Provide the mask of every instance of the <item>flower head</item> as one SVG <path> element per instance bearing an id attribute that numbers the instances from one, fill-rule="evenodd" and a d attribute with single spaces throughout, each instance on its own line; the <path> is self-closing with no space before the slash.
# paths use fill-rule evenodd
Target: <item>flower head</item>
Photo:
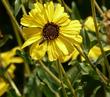
<path id="1" fill-rule="evenodd" d="M 26 39 L 26 40 L 22 47 L 23 48 L 27 46 L 31 45 L 30 50 L 30 54 L 32 58 L 37 60 L 43 57 L 47 51 L 47 53 L 50 61 L 58 60 L 56 59 L 63 60 L 64 58 L 64 56 L 68 55 L 73 52 L 74 48 L 74 45 L 80 45 L 78 44 L 82 42 L 82 37 L 78 34 L 80 33 L 81 25 L 79 21 L 77 20 L 70 20 L 68 14 L 64 12 L 64 8 L 59 4 L 55 4 L 55 6 L 53 2 L 48 2 L 45 4 L 43 5 L 38 2 L 33 5 L 35 5 L 34 9 L 32 9 L 29 13 L 29 15 L 23 15 L 23 17 L 21 19 L 21 24 L 24 26 L 23 31 L 24 32 L 23 34 Z"/>

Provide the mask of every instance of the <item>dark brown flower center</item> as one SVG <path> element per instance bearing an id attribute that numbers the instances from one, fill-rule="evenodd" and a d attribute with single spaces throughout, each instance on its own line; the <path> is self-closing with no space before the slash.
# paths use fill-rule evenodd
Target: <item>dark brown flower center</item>
<path id="1" fill-rule="evenodd" d="M 43 31 L 43 36 L 45 40 L 52 40 L 58 37 L 59 35 L 59 26 L 51 22 L 52 23 L 48 23 L 44 26 Z"/>

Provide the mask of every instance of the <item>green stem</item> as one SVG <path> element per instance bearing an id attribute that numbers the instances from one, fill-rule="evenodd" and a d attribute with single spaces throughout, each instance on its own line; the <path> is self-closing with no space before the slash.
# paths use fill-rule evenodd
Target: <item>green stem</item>
<path id="1" fill-rule="evenodd" d="M 18 96 L 21 96 L 21 94 L 17 87 L 13 81 L 8 73 L 6 73 L 6 77 L 8 80 L 10 84 L 15 91 Z"/>
<path id="2" fill-rule="evenodd" d="M 95 4 L 95 0 L 91 0 L 91 5 L 93 18 L 94 22 L 94 27 L 95 25 L 97 39 L 101 50 L 102 54 L 104 58 L 104 63 L 107 68 L 109 75 L 109 79 L 110 77 L 110 67 L 107 59 L 105 55 L 105 53 L 103 49 L 99 35 L 99 33 L 97 23 L 96 17 Z"/>
<path id="3" fill-rule="evenodd" d="M 103 18 L 104 17 L 105 17 L 104 13 L 95 0 L 95 5 L 97 9 Z"/>
<path id="4" fill-rule="evenodd" d="M 95 71 L 101 80 L 105 85 L 108 85 L 109 81 L 105 75 L 93 64 L 91 62 L 85 52 L 81 52 L 79 48 L 78 47 L 74 45 L 74 46 L 78 51 L 81 55 L 82 56 L 86 59 L 86 60 L 91 66 Z"/>
<path id="5" fill-rule="evenodd" d="M 63 94 L 64 97 L 68 97 L 66 92 L 65 87 L 63 83 L 63 76 L 62 71 L 60 67 L 59 60 L 56 65 L 57 65 L 57 69 L 59 70 L 59 74 L 58 72 L 61 83 Z"/>
<path id="6" fill-rule="evenodd" d="M 64 69 L 60 61 L 59 64 L 59 65 L 65 78 L 65 80 L 67 83 L 67 85 L 71 91 L 72 95 L 75 97 L 77 97 L 75 90 L 72 86 L 72 85 Z"/>
<path id="7" fill-rule="evenodd" d="M 16 28 L 14 23 L 14 19 L 12 19 L 13 17 L 13 15 L 9 6 L 8 2 L 4 0 L 2 0 L 2 2 L 6 9 L 11 19 L 12 24 L 15 34 L 18 44 L 20 47 L 22 44 L 22 42 L 19 34 L 17 29 Z"/>
<path id="8" fill-rule="evenodd" d="M 22 32 L 23 33 L 20 27 L 19 26 L 19 25 L 15 18 L 13 14 L 10 6 L 7 0 L 2 0 L 2 2 L 7 11 L 8 15 L 9 15 L 10 19 L 13 19 L 11 20 L 15 23 L 14 24 L 19 32 L 18 35 L 19 35 L 19 33 L 21 34 L 24 39 Z"/>
<path id="9" fill-rule="evenodd" d="M 54 81 L 60 85 L 61 85 L 61 81 L 49 70 L 41 60 L 39 60 L 40 66 L 52 77 Z"/>
<path id="10" fill-rule="evenodd" d="M 17 41 L 19 46 L 22 46 L 22 42 L 19 32 L 20 32 L 23 37 L 22 33 L 23 33 L 19 26 L 19 25 L 14 16 L 10 8 L 10 6 L 7 0 L 2 0 L 2 2 L 6 9 L 8 14 L 9 14 L 12 24 L 16 37 Z M 28 65 L 26 63 L 25 65 L 25 69 L 27 74 L 29 75 L 30 74 L 30 70 Z M 25 8 L 21 8 L 24 10 L 25 12 Z M 22 5 L 22 7 L 23 7 L 23 6 Z"/>
<path id="11" fill-rule="evenodd" d="M 11 20 L 14 32 L 15 32 L 16 39 L 18 43 L 18 44 L 21 48 L 22 45 L 22 42 L 20 37 L 18 33 L 18 31 L 15 26 L 13 20 Z"/>

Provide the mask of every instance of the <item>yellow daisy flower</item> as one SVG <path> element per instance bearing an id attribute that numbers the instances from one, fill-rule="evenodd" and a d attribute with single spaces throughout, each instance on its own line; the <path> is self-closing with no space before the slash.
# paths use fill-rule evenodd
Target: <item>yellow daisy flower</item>
<path id="1" fill-rule="evenodd" d="M 64 12 L 64 8 L 60 5 L 62 4 L 55 4 L 55 6 L 53 2 L 47 2 L 46 4 L 42 4 L 38 2 L 34 4 L 34 9 L 32 9 L 29 13 L 29 15 L 23 15 L 23 17 L 21 19 L 21 24 L 24 26 L 23 31 L 24 32 L 23 34 L 26 39 L 26 40 L 22 47 L 23 48 L 28 46 L 31 45 L 30 50 L 30 54 L 33 59 L 37 60 L 43 57 L 45 54 L 47 52 L 49 60 L 52 61 L 59 59 L 60 60 L 64 59 L 65 54 L 66 55 L 69 55 L 74 49 L 74 45 L 80 45 L 78 44 L 82 42 L 82 37 L 78 34 L 80 34 L 81 25 L 79 21 L 77 20 L 70 20 L 68 14 Z"/>
<path id="2" fill-rule="evenodd" d="M 11 50 L 6 52 L 0 53 L 0 63 L 1 61 L 0 66 L 1 66 L 5 68 L 9 65 L 10 65 L 10 66 L 6 72 L 7 74 L 7 71 L 9 75 L 10 73 L 10 75 L 13 79 L 14 75 L 14 71 L 16 68 L 14 64 L 15 63 L 22 63 L 23 61 L 23 59 L 19 57 L 15 57 L 16 53 L 16 50 L 21 48 L 17 47 L 16 47 Z M 8 89 L 9 88 L 9 84 L 2 78 L 0 76 L 0 96 L 4 94 Z"/>

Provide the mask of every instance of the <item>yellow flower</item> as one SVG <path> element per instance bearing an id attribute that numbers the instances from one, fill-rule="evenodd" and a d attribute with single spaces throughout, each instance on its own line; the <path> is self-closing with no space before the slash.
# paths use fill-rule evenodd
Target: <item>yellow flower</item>
<path id="1" fill-rule="evenodd" d="M 1 61 L 0 66 L 1 66 L 5 68 L 9 65 L 10 65 L 10 66 L 6 72 L 6 73 L 10 74 L 10 75 L 13 79 L 14 75 L 14 71 L 16 67 L 15 67 L 14 63 L 22 63 L 23 61 L 23 59 L 19 57 L 15 57 L 16 53 L 16 50 L 21 48 L 17 47 L 16 47 L 11 50 L 6 52 L 0 53 L 0 63 Z M 9 88 L 9 84 L 2 78 L 0 76 L 0 96 L 4 94 L 8 89 Z"/>
<path id="2" fill-rule="evenodd" d="M 102 54 L 100 48 L 97 46 L 93 46 L 90 50 L 88 54 L 89 59 L 95 61 L 96 61 L 101 54 Z M 72 60 L 75 60 L 79 54 L 79 52 L 75 49 L 72 55 Z M 110 46 L 106 46 L 102 49 L 104 49 L 104 51 L 106 51 L 110 50 Z M 82 60 L 85 60 L 84 57 L 81 57 Z M 79 46 L 80 50 L 81 52 L 82 50 Z"/>
<path id="3" fill-rule="evenodd" d="M 70 20 L 68 14 L 64 12 L 64 8 L 59 4 L 55 4 L 55 6 L 53 2 L 48 2 L 45 4 L 43 5 L 38 2 L 33 5 L 35 5 L 34 9 L 32 9 L 29 13 L 29 15 L 23 15 L 23 17 L 21 19 L 21 24 L 26 27 L 23 28 L 23 34 L 26 39 L 26 40 L 22 47 L 23 48 L 28 46 L 31 45 L 30 50 L 30 54 L 33 59 L 37 60 L 42 58 L 45 54 L 47 52 L 49 60 L 52 61 L 59 59 L 59 60 L 63 60 L 65 55 L 69 55 L 74 49 L 74 45 L 80 45 L 78 44 L 82 42 L 82 37 L 78 34 L 80 33 L 81 25 L 79 21 L 77 20 Z"/>
<path id="4" fill-rule="evenodd" d="M 89 16 L 86 20 L 84 24 L 84 28 L 87 30 L 89 30 L 95 32 L 96 31 L 95 28 L 93 18 L 92 16 Z"/>
<path id="5" fill-rule="evenodd" d="M 1 64 L 4 64 L 4 68 L 5 67 L 12 63 L 22 63 L 23 61 L 23 59 L 19 57 L 14 56 L 16 55 L 16 50 L 20 50 L 20 47 L 16 47 L 10 50 L 11 51 L 4 52 L 0 54 L 0 57 L 3 63 Z"/>
<path id="6" fill-rule="evenodd" d="M 95 46 L 90 50 L 88 55 L 91 60 L 97 60 L 98 58 L 102 53 L 101 54 L 101 49 L 99 47 Z M 102 49 L 104 49 L 104 51 L 106 51 L 110 50 L 110 46 L 106 46 Z"/>

